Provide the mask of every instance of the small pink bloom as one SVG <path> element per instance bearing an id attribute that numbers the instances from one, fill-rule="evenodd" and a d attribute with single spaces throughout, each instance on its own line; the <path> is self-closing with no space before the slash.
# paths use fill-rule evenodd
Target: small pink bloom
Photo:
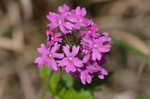
<path id="1" fill-rule="evenodd" d="M 48 25 L 51 30 L 52 28 L 52 30 L 57 28 L 58 26 L 59 28 L 61 31 L 61 32 L 66 33 L 64 34 L 71 32 L 69 31 L 73 29 L 73 24 L 69 22 L 65 21 L 65 18 L 66 16 L 62 14 L 58 14 L 50 12 L 48 16 L 47 15 L 48 20 L 52 23 L 48 24 Z"/>
<path id="2" fill-rule="evenodd" d="M 67 45 L 63 47 L 63 50 L 66 56 L 66 58 L 65 56 L 62 60 L 58 61 L 59 65 L 64 67 L 65 66 L 66 71 L 69 72 L 75 72 L 76 70 L 75 66 L 76 67 L 82 67 L 83 65 L 82 61 L 78 58 L 76 57 L 79 51 L 79 46 L 75 47 L 77 46 L 73 46 L 72 49 L 71 53 L 70 51 L 70 47 L 71 46 Z"/>
<path id="3" fill-rule="evenodd" d="M 57 64 L 54 58 L 62 58 L 65 56 L 63 54 L 55 52 L 59 49 L 60 46 L 60 44 L 59 46 L 56 42 L 55 44 L 49 51 L 44 44 L 43 45 L 42 43 L 40 48 L 38 48 L 38 52 L 42 55 L 41 56 L 35 59 L 35 63 L 37 63 L 39 67 L 41 67 L 45 65 L 45 64 L 49 64 L 47 65 L 53 70 L 57 70 L 58 69 Z"/>
<path id="4" fill-rule="evenodd" d="M 84 84 L 88 83 L 89 85 L 92 81 L 92 77 L 87 70 L 83 70 L 85 71 L 81 71 L 80 74 L 80 78 L 82 83 Z"/>
<path id="5" fill-rule="evenodd" d="M 47 33 L 48 40 L 47 41 L 48 45 L 53 45 L 55 43 L 62 42 L 62 37 L 61 39 L 62 34 L 60 33 L 53 33 L 53 32 L 49 30 L 50 31 L 45 32 Z"/>
<path id="6" fill-rule="evenodd" d="M 63 5 L 58 7 L 58 11 L 61 13 L 65 13 L 69 11 L 70 9 L 71 8 L 67 5 L 65 4 Z"/>

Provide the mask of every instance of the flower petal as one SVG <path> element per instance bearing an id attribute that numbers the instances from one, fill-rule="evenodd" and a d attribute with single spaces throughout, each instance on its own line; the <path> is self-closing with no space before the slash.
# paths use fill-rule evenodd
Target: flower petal
<path id="1" fill-rule="evenodd" d="M 72 29 L 74 26 L 74 25 L 68 22 L 65 22 L 64 25 L 66 28 L 72 30 Z"/>
<path id="2" fill-rule="evenodd" d="M 68 63 L 68 62 L 67 58 L 65 58 L 59 61 L 56 62 L 59 64 L 59 66 L 63 67 L 67 65 Z"/>
<path id="3" fill-rule="evenodd" d="M 49 26 L 48 27 L 51 29 L 54 29 L 59 26 L 58 25 L 57 23 L 51 23 L 47 25 Z"/>
<path id="4" fill-rule="evenodd" d="M 45 55 L 49 55 L 47 54 L 49 53 L 47 48 L 46 48 L 45 44 L 41 44 L 41 47 L 36 49 L 38 50 L 37 51 L 41 54 L 45 56 Z"/>
<path id="5" fill-rule="evenodd" d="M 85 8 L 80 9 L 82 10 L 82 14 L 81 12 L 82 16 L 83 16 L 87 15 L 85 14 L 87 13 Z"/>
<path id="6" fill-rule="evenodd" d="M 64 27 L 63 25 L 59 25 L 59 27 L 61 31 L 61 32 L 66 33 L 67 33 L 67 31 Z"/>
<path id="7" fill-rule="evenodd" d="M 81 71 L 80 74 L 80 78 L 82 83 L 85 84 L 86 84 L 87 81 L 88 84 L 92 82 L 92 78 L 90 74 L 89 76 L 89 73 L 86 71 Z"/>
<path id="8" fill-rule="evenodd" d="M 35 63 L 39 64 L 38 65 L 38 67 L 43 67 L 46 62 L 44 58 L 43 60 L 43 57 L 37 57 L 34 62 Z"/>
<path id="9" fill-rule="evenodd" d="M 60 53 L 54 53 L 53 56 L 55 58 L 63 58 L 64 56 L 64 54 Z"/>
<path id="10" fill-rule="evenodd" d="M 71 72 L 75 72 L 76 70 L 76 69 L 73 65 L 69 64 L 71 65 L 68 64 L 65 69 L 67 73 Z"/>
<path id="11" fill-rule="evenodd" d="M 78 54 L 80 46 L 79 48 L 79 46 L 75 47 L 77 46 L 73 46 L 72 49 L 71 56 L 76 56 Z"/>
<path id="12" fill-rule="evenodd" d="M 102 56 L 97 50 L 93 50 L 92 53 L 92 58 L 95 62 L 97 58 L 98 61 L 99 60 L 103 57 Z"/>
<path id="13" fill-rule="evenodd" d="M 74 65 L 78 67 L 82 67 L 83 65 L 82 61 L 77 58 L 74 58 Z"/>
<path id="14" fill-rule="evenodd" d="M 51 69 L 55 71 L 59 69 L 58 68 L 55 60 L 53 59 L 48 59 L 47 61 L 48 65 Z"/>
<path id="15" fill-rule="evenodd" d="M 61 6 L 59 6 L 58 10 L 60 13 L 64 13 L 70 10 L 69 6 L 65 4 Z"/>
<path id="16" fill-rule="evenodd" d="M 51 48 L 50 53 L 53 54 L 54 53 L 60 48 L 60 44 L 56 43 L 55 43 L 53 47 Z"/>
<path id="17" fill-rule="evenodd" d="M 101 46 L 99 49 L 99 52 L 106 53 L 104 52 L 109 52 L 111 47 L 111 45 L 103 45 L 105 46 Z"/>
<path id="18" fill-rule="evenodd" d="M 89 53 L 88 55 L 85 55 L 82 62 L 85 63 L 87 63 L 89 61 L 90 57 Z"/>
<path id="19" fill-rule="evenodd" d="M 65 55 L 69 57 L 70 55 L 70 49 L 69 45 L 65 45 L 67 46 L 63 46 L 63 50 L 65 54 Z"/>

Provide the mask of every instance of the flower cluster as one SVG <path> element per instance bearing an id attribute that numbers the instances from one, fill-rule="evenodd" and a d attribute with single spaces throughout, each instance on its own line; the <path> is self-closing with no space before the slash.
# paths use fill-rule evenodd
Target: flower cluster
<path id="1" fill-rule="evenodd" d="M 96 76 L 100 79 L 104 79 L 104 77 L 108 74 L 107 70 L 102 67 L 104 63 L 105 57 L 105 53 L 109 52 L 111 48 L 110 41 L 111 43 L 111 38 L 110 38 L 108 33 L 106 32 L 100 34 L 99 31 L 99 27 L 90 19 L 85 17 L 87 13 L 85 8 L 82 8 L 78 7 L 74 9 L 70 9 L 70 7 L 66 5 L 63 5 L 58 8 L 58 13 L 50 12 L 47 16 L 47 17 L 50 22 L 48 25 L 48 28 L 46 34 L 48 39 L 47 40 L 47 45 L 41 43 L 41 47 L 37 49 L 41 56 L 35 59 L 35 64 L 36 62 L 40 68 L 46 64 L 53 70 L 56 71 L 60 68 L 61 68 L 68 73 L 72 75 L 80 78 L 82 83 L 85 84 L 90 84 L 92 81 L 92 77 Z"/>

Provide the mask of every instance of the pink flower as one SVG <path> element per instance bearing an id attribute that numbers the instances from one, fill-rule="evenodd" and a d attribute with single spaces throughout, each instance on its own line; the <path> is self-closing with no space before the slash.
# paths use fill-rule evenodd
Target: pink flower
<path id="1" fill-rule="evenodd" d="M 88 83 L 89 85 L 92 81 L 92 74 L 93 76 L 96 72 L 98 75 L 99 79 L 104 79 L 104 77 L 108 75 L 108 72 L 103 68 L 97 64 L 96 63 L 94 64 L 86 64 L 85 68 L 82 70 L 83 69 L 79 69 L 81 82 L 84 84 Z"/>
<path id="2" fill-rule="evenodd" d="M 107 77 L 108 73 L 106 69 L 102 68 L 100 68 L 100 70 L 98 74 L 99 79 L 104 79 L 105 77 L 106 75 Z"/>
<path id="3" fill-rule="evenodd" d="M 87 13 L 85 8 L 83 8 L 77 7 L 74 11 L 73 9 L 70 15 L 70 16 L 67 17 L 68 20 L 74 23 L 75 23 L 74 26 L 75 29 L 81 29 L 79 28 L 84 27 L 89 25 L 93 22 L 90 20 L 91 19 L 85 18 L 86 13 Z"/>
<path id="4" fill-rule="evenodd" d="M 100 31 L 99 30 L 98 26 L 95 24 L 92 25 L 87 28 L 87 30 L 84 30 L 80 32 L 82 36 L 87 37 L 93 38 L 97 38 L 100 37 L 100 34 L 96 32 Z"/>
<path id="5" fill-rule="evenodd" d="M 65 56 L 63 54 L 57 53 L 56 52 L 59 48 L 61 46 L 56 43 L 55 44 L 50 50 L 50 52 L 43 43 L 42 45 L 41 43 L 41 47 L 37 49 L 39 50 L 38 51 L 41 55 L 41 56 L 35 59 L 35 63 L 37 63 L 39 67 L 41 67 L 46 64 L 48 64 L 49 67 L 53 70 L 57 70 L 58 69 L 57 64 L 54 58 L 62 58 Z"/>
<path id="6" fill-rule="evenodd" d="M 58 7 L 58 11 L 61 13 L 64 13 L 69 12 L 70 8 L 68 5 L 64 4 L 64 5 Z"/>
<path id="7" fill-rule="evenodd" d="M 76 57 L 79 51 L 79 46 L 75 47 L 77 46 L 73 46 L 72 49 L 71 53 L 70 51 L 70 47 L 71 46 L 67 45 L 63 47 L 63 50 L 66 56 L 66 57 L 59 61 L 58 60 L 59 65 L 63 67 L 64 66 L 66 66 L 65 69 L 67 72 L 75 72 L 76 71 L 76 67 L 82 67 L 83 65 L 81 60 L 80 59 Z"/>
<path id="8" fill-rule="evenodd" d="M 60 30 L 64 33 L 66 33 L 64 34 L 71 32 L 69 31 L 73 29 L 73 24 L 72 24 L 69 22 L 65 21 L 66 15 L 60 14 L 58 14 L 50 12 L 48 16 L 47 15 L 48 20 L 52 23 L 48 24 L 48 25 L 51 30 L 52 28 L 52 30 L 57 28 L 58 26 Z"/>
<path id="9" fill-rule="evenodd" d="M 45 32 L 47 33 L 48 41 L 46 42 L 50 45 L 52 45 L 57 42 L 61 42 L 62 40 L 61 36 L 63 35 L 60 33 L 53 33 L 53 32 L 49 30 L 50 31 Z"/>
<path id="10" fill-rule="evenodd" d="M 40 48 L 38 48 L 38 52 L 40 53 L 40 56 L 35 59 L 35 63 L 37 63 L 39 67 L 43 67 L 46 63 L 52 70 L 57 70 L 60 68 L 65 70 L 66 72 L 79 78 L 83 84 L 90 84 L 92 81 L 93 77 L 97 76 L 100 79 L 104 79 L 104 77 L 108 74 L 107 70 L 102 67 L 105 62 L 105 58 L 104 57 L 106 53 L 110 51 L 111 47 L 110 42 L 111 42 L 111 38 L 109 37 L 109 33 L 105 32 L 101 34 L 97 32 L 99 32 L 99 27 L 90 19 L 85 17 L 87 13 L 85 8 L 77 7 L 75 9 L 71 9 L 68 5 L 64 4 L 64 5 L 58 7 L 58 13 L 52 12 L 50 12 L 47 16 L 47 17 L 50 22 L 48 25 L 48 28 L 46 33 L 47 35 L 47 42 L 48 48 L 43 44 L 42 43 Z"/>
<path id="11" fill-rule="evenodd" d="M 89 85 L 92 81 L 92 77 L 87 70 L 83 70 L 85 71 L 80 71 L 80 78 L 82 83 L 84 84 L 88 83 Z"/>
<path id="12" fill-rule="evenodd" d="M 44 44 L 41 44 L 41 47 L 36 50 L 41 54 L 41 56 L 35 59 L 35 63 L 37 63 L 39 67 L 41 67 L 45 64 L 47 63 L 48 56 L 49 52 L 47 48 L 46 48 Z"/>
<path id="13" fill-rule="evenodd" d="M 87 71 L 92 74 L 93 73 L 97 73 L 99 78 L 100 79 L 104 79 L 104 77 L 108 75 L 108 74 L 107 70 L 100 66 L 96 63 L 92 65 L 90 63 L 87 67 Z"/>
<path id="14" fill-rule="evenodd" d="M 85 49 L 89 49 L 86 51 L 91 52 L 92 52 L 92 60 L 96 61 L 97 60 L 101 60 L 102 54 L 103 53 L 109 52 L 111 47 L 112 46 L 108 44 L 104 44 L 110 42 L 111 39 L 109 37 L 105 36 L 106 34 L 105 35 L 100 37 L 97 39 L 90 39 L 89 37 L 83 38 L 82 43 L 84 51 Z"/>

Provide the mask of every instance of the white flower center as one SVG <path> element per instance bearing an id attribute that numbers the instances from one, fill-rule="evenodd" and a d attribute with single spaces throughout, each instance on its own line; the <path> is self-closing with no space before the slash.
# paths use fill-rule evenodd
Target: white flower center
<path id="1" fill-rule="evenodd" d="M 96 44 L 94 44 L 93 47 L 96 48 L 99 46 Z"/>
<path id="2" fill-rule="evenodd" d="M 53 55 L 49 54 L 49 58 L 53 57 L 51 56 Z"/>
<path id="3" fill-rule="evenodd" d="M 69 57 L 69 61 L 72 61 L 74 59 L 71 57 Z"/>
<path id="4" fill-rule="evenodd" d="M 54 40 L 54 37 L 51 37 L 51 40 Z"/>
<path id="5" fill-rule="evenodd" d="M 59 19 L 58 24 L 62 24 L 62 21 L 60 20 Z"/>
<path id="6" fill-rule="evenodd" d="M 84 20 L 80 19 L 77 21 L 81 22 Z"/>
<path id="7" fill-rule="evenodd" d="M 89 35 L 91 32 L 92 31 L 88 31 Z"/>

